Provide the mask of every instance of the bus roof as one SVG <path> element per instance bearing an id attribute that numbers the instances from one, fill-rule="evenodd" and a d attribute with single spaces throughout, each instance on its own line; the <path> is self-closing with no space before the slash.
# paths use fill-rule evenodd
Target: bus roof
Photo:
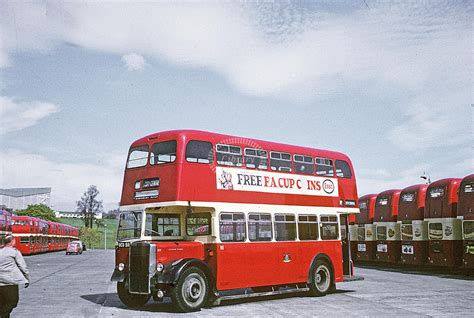
<path id="1" fill-rule="evenodd" d="M 184 141 L 191 140 L 197 140 L 210 141 L 214 143 L 221 143 L 221 142 L 230 144 L 251 146 L 257 148 L 261 148 L 266 150 L 287 151 L 296 154 L 318 155 L 330 157 L 337 159 L 350 160 L 348 156 L 340 152 L 301 146 L 292 145 L 261 140 L 257 139 L 222 134 L 211 132 L 196 130 L 172 130 L 170 131 L 165 131 L 152 134 L 149 135 L 136 140 L 132 143 L 131 147 L 135 147 L 140 145 L 147 144 L 158 138 L 161 140 L 166 139 L 180 140 Z"/>

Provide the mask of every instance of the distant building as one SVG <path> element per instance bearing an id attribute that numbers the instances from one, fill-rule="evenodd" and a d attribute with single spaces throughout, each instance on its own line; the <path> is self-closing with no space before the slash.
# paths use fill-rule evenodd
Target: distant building
<path id="1" fill-rule="evenodd" d="M 22 188 L 0 189 L 0 205 L 4 206 L 8 209 L 17 210 L 25 209 L 28 205 L 33 204 L 44 204 L 50 207 L 51 195 L 51 188 L 50 187 L 46 188 Z"/>
<path id="2" fill-rule="evenodd" d="M 56 217 L 61 218 L 83 218 L 83 214 L 80 212 L 74 212 L 60 211 L 56 211 L 55 213 Z M 103 214 L 101 211 L 99 214 L 98 212 L 95 216 L 96 219 L 101 219 L 103 218 Z"/>

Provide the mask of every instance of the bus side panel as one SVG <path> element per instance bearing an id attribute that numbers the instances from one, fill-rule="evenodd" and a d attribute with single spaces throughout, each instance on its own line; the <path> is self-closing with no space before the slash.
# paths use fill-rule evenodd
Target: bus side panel
<path id="1" fill-rule="evenodd" d="M 336 281 L 339 282 L 343 280 L 341 241 L 317 241 L 315 242 L 265 242 L 217 244 L 217 289 L 222 290 L 296 283 L 303 283 L 307 281 L 308 275 L 313 258 L 319 254 L 326 254 L 332 259 Z"/>

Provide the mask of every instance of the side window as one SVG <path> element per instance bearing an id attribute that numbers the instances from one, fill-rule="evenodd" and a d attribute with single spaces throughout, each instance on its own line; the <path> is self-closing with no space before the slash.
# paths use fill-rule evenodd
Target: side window
<path id="1" fill-rule="evenodd" d="M 275 214 L 275 239 L 278 241 L 292 241 L 296 239 L 296 225 L 295 216 L 292 214 Z"/>
<path id="2" fill-rule="evenodd" d="M 186 161 L 196 163 L 203 163 L 208 164 L 213 162 L 213 153 L 212 144 L 209 142 L 194 140 L 188 142 L 186 149 Z"/>
<path id="3" fill-rule="evenodd" d="M 217 144 L 216 147 L 216 159 L 218 164 L 221 165 L 231 166 L 235 166 L 239 167 L 242 166 L 242 152 L 240 147 L 236 146 L 221 144 Z"/>
<path id="4" fill-rule="evenodd" d="M 334 167 L 333 160 L 324 158 L 316 158 L 316 174 L 320 176 L 327 176 L 331 177 L 334 176 Z"/>
<path id="5" fill-rule="evenodd" d="M 196 236 L 211 235 L 211 217 L 210 213 L 192 213 L 191 215 L 187 216 L 186 221 L 186 231 L 187 235 L 192 236 Z"/>
<path id="6" fill-rule="evenodd" d="M 150 164 L 155 165 L 174 162 L 176 159 L 176 151 L 177 143 L 174 139 L 170 141 L 160 142 L 152 145 L 150 156 Z"/>
<path id="7" fill-rule="evenodd" d="M 318 238 L 318 226 L 317 217 L 314 215 L 299 215 L 298 218 L 298 227 L 299 239 L 302 240 L 317 240 Z"/>
<path id="8" fill-rule="evenodd" d="M 270 152 L 270 164 L 271 170 L 278 171 L 287 172 L 291 172 L 292 170 L 292 165 L 291 156 L 289 153 L 277 152 L 272 152 L 274 151 Z"/>
<path id="9" fill-rule="evenodd" d="M 268 155 L 267 151 L 258 149 L 249 148 L 245 148 L 245 164 L 247 168 L 259 169 L 263 169 L 264 170 L 268 169 Z"/>
<path id="10" fill-rule="evenodd" d="M 336 160 L 336 173 L 337 177 L 347 178 L 351 178 L 352 177 L 352 173 L 349 165 L 346 161 L 342 160 Z"/>
<path id="11" fill-rule="evenodd" d="M 148 155 L 149 149 L 148 145 L 144 145 L 142 146 L 134 147 L 130 149 L 127 163 L 127 168 L 131 168 L 142 167 L 146 165 L 148 160 Z"/>
<path id="12" fill-rule="evenodd" d="M 309 156 L 299 155 L 294 155 L 294 165 L 295 171 L 296 173 L 307 174 L 314 174 L 314 162 L 313 158 Z"/>
<path id="13" fill-rule="evenodd" d="M 330 240 L 337 239 L 338 237 L 338 231 L 339 225 L 337 220 L 337 216 L 321 216 L 321 222 L 320 226 L 321 230 L 321 238 L 324 240 Z"/>
<path id="14" fill-rule="evenodd" d="M 246 237 L 246 229 L 245 218 L 243 213 L 220 213 L 220 220 L 219 224 L 220 230 L 220 240 L 223 242 L 240 242 L 245 241 Z"/>
<path id="15" fill-rule="evenodd" d="M 248 219 L 249 241 L 272 241 L 272 223 L 270 214 L 252 213 L 248 215 Z"/>

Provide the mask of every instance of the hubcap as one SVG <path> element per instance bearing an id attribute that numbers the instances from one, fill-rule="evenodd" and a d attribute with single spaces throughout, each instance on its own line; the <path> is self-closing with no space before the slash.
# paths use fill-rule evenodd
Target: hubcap
<path id="1" fill-rule="evenodd" d="M 202 301 L 205 295 L 205 284 L 201 276 L 195 273 L 193 273 L 186 278 L 182 288 L 184 299 L 187 304 L 191 306 L 198 306 Z"/>
<path id="2" fill-rule="evenodd" d="M 315 277 L 316 287 L 320 292 L 325 292 L 329 289 L 330 281 L 329 276 L 330 278 L 330 273 L 327 267 L 323 265 L 321 265 L 317 268 Z"/>

